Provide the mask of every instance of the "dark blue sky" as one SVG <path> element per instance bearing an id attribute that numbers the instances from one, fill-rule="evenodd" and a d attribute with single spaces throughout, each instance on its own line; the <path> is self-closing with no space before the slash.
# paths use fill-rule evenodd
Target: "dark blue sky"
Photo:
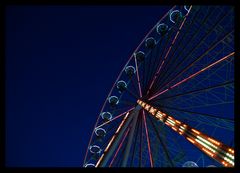
<path id="1" fill-rule="evenodd" d="M 7 6 L 6 11 L 6 40 L 5 44 L 6 50 L 6 165 L 23 167 L 32 166 L 50 166 L 75 167 L 82 166 L 84 155 L 97 117 L 104 101 L 119 73 L 132 53 L 145 35 L 171 7 L 163 6 L 43 6 Z"/>

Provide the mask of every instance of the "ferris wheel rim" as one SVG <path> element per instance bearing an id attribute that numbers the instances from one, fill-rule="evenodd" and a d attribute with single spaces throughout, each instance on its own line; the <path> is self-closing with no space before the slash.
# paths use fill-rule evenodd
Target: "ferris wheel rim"
<path id="1" fill-rule="evenodd" d="M 100 111 L 100 113 L 102 112 L 106 104 L 108 99 L 112 92 L 117 82 L 120 78 L 122 74 L 127 66 L 127 65 L 131 60 L 134 56 L 134 53 L 140 48 L 142 44 L 144 44 L 145 39 L 150 35 L 153 30 L 157 27 L 158 23 L 162 21 L 166 16 L 167 18 L 167 16 L 169 12 L 170 11 L 176 8 L 176 5 L 174 5 L 171 9 L 166 12 L 164 16 L 160 18 L 158 22 L 151 28 L 145 36 L 137 47 L 133 52 L 126 63 L 121 71 L 118 76 L 115 82 L 114 82 L 112 87 L 104 102 L 104 103 Z M 89 142 L 88 147 L 89 148 L 92 138 L 94 134 L 94 131 L 93 129 Z M 97 124 L 100 118 L 100 116 L 98 116 L 97 120 L 94 126 L 94 129 L 97 127 Z M 87 162 L 86 161 L 86 157 L 87 157 L 88 150 L 87 150 L 85 155 L 83 163 Z"/>
<path id="2" fill-rule="evenodd" d="M 111 95 L 114 88 L 116 84 L 119 80 L 123 72 L 126 68 L 128 64 L 132 59 L 133 57 L 135 58 L 134 61 L 135 59 L 136 71 L 138 75 L 138 71 L 136 57 L 134 56 L 135 54 L 135 52 L 137 52 L 143 43 L 151 32 L 157 25 L 157 23 L 144 38 L 142 42 L 141 42 L 133 53 L 130 57 L 129 59 L 122 70 L 119 74 L 118 78 L 117 78 L 112 87 L 112 88 L 109 93 L 108 96 L 105 101 L 102 108 L 100 113 L 102 112 L 105 107 L 107 101 L 110 96 Z M 94 130 L 95 129 L 97 124 L 98 124 L 98 121 L 100 116 L 98 116 L 98 120 L 96 122 L 95 126 Z M 139 87 L 140 96 L 142 95 L 141 92 L 141 87 Z M 91 141 L 90 139 L 89 144 L 91 143 L 92 137 L 91 135 Z M 138 79 L 137 79 L 139 82 L 139 77 L 137 74 Z M 85 158 L 84 163 L 86 159 L 87 158 Z M 151 97 L 150 100 L 152 99 Z M 87 153 L 86 154 L 87 156 Z M 150 160 L 151 162 L 151 159 Z"/>

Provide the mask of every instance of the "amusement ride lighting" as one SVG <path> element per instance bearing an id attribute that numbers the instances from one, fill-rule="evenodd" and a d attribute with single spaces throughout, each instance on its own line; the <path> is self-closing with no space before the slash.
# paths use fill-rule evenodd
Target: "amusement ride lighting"
<path id="1" fill-rule="evenodd" d="M 140 105 L 146 110 L 153 116 L 158 119 L 165 124 L 181 135 L 183 136 L 194 145 L 209 156 L 217 161 L 226 167 L 233 167 L 234 165 L 234 149 L 229 147 L 226 145 L 208 136 L 189 126 L 167 114 L 162 112 L 156 108 L 144 102 L 144 101 L 139 100 L 136 102 Z"/>

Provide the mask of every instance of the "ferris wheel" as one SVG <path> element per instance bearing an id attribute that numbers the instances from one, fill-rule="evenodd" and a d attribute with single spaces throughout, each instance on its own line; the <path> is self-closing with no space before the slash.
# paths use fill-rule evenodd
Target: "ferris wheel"
<path id="1" fill-rule="evenodd" d="M 105 101 L 99 114 L 88 145 L 83 165 L 85 167 L 234 167 L 234 161 L 234 44 L 234 8 L 230 6 L 186 6 L 175 6 L 168 11 L 146 35 L 130 57 L 114 83 Z"/>

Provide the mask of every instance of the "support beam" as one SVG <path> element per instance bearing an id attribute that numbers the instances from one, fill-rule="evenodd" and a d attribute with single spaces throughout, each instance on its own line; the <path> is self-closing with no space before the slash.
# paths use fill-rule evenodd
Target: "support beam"
<path id="1" fill-rule="evenodd" d="M 121 166 L 122 167 L 126 167 L 127 165 L 128 158 L 129 154 L 132 144 L 133 137 L 136 125 L 137 119 L 138 119 L 139 111 L 135 111 L 137 112 L 132 115 L 133 116 L 133 120 L 131 126 L 130 134 L 129 135 L 127 144 L 126 148 L 124 152 L 123 160 Z"/>
<path id="2" fill-rule="evenodd" d="M 120 140 L 123 136 L 124 132 L 127 128 L 132 120 L 135 114 L 139 114 L 138 113 L 141 108 L 142 107 L 138 105 L 132 112 L 128 112 L 124 118 L 113 136 L 105 149 L 103 153 L 96 164 L 95 168 L 96 167 L 105 167 L 119 144 Z"/>
<path id="3" fill-rule="evenodd" d="M 178 120 L 167 114 L 162 112 L 156 108 L 140 100 L 136 102 L 140 105 L 152 115 L 161 121 L 176 132 L 184 137 L 190 142 L 203 152 L 208 156 L 221 164 L 225 167 L 233 167 L 234 165 L 234 149 L 215 139 L 205 134 Z"/>

